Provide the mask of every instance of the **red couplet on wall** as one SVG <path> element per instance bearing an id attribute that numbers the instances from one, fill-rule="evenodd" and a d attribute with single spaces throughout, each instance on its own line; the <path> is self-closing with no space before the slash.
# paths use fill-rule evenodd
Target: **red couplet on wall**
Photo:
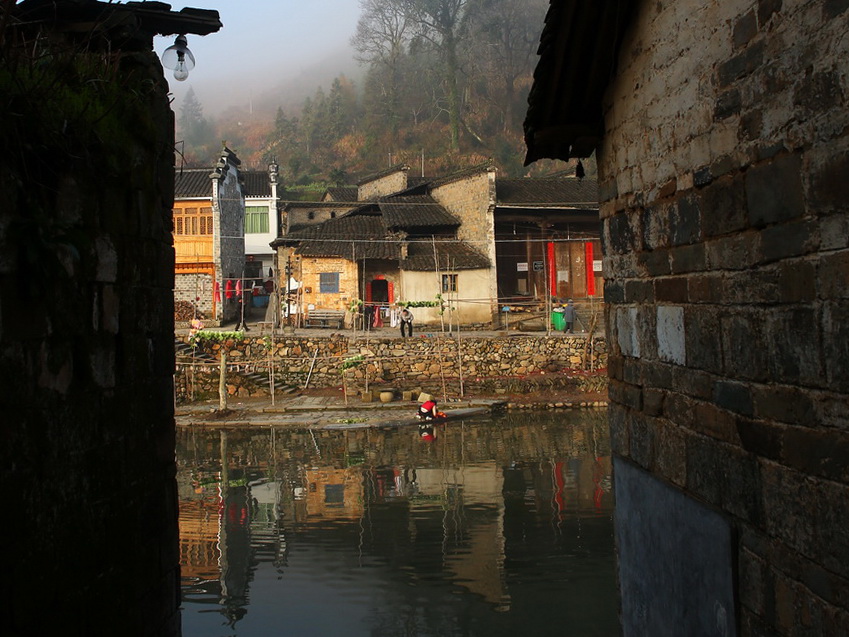
<path id="1" fill-rule="evenodd" d="M 595 276 L 593 264 L 593 246 L 591 242 L 585 242 L 586 268 L 586 278 L 587 296 L 595 296 Z"/>
<path id="2" fill-rule="evenodd" d="M 555 247 L 553 242 L 547 242 L 547 256 L 549 285 L 549 294 L 552 296 L 557 296 L 557 281 L 556 266 Z"/>

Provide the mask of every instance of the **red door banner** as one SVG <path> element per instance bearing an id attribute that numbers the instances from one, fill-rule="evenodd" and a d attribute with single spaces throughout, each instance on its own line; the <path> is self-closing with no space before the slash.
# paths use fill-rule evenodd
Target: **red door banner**
<path id="1" fill-rule="evenodd" d="M 586 274 L 587 296 L 595 296 L 595 278 L 593 256 L 593 246 L 591 242 L 585 242 L 586 266 Z"/>
<path id="2" fill-rule="evenodd" d="M 557 296 L 557 281 L 556 266 L 555 247 L 553 242 L 547 242 L 547 249 L 548 274 L 549 282 L 549 296 Z"/>

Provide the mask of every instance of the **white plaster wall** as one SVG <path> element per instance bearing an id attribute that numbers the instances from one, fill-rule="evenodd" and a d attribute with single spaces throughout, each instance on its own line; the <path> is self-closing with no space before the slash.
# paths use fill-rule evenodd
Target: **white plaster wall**
<path id="1" fill-rule="evenodd" d="M 446 310 L 444 317 L 446 324 L 450 319 L 454 324 L 487 323 L 491 321 L 489 289 L 489 270 L 464 270 L 456 272 L 458 276 L 458 293 L 454 294 L 443 294 L 443 297 L 454 310 Z M 433 272 L 421 272 L 403 271 L 401 274 L 400 289 L 396 290 L 396 301 L 433 301 L 441 290 L 441 276 Z M 437 324 L 441 322 L 438 308 L 412 308 L 416 324 Z"/>

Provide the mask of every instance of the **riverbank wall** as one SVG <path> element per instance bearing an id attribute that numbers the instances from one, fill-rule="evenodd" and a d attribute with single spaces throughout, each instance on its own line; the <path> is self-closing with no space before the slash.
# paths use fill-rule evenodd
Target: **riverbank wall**
<path id="1" fill-rule="evenodd" d="M 473 391 L 506 393 L 516 391 L 559 389 L 564 382 L 576 383 L 571 373 L 588 377 L 607 367 L 607 345 L 605 337 L 525 335 L 475 337 L 369 338 L 333 334 L 327 337 L 254 337 L 217 343 L 196 343 L 192 348 L 188 337 L 179 339 L 175 378 L 175 389 L 178 402 L 186 402 L 218 393 L 221 347 L 227 350 L 226 386 L 229 394 L 238 398 L 269 395 L 272 377 L 276 388 L 302 388 L 345 387 L 352 395 L 373 388 L 391 387 L 397 391 L 420 390 L 452 395 Z"/>

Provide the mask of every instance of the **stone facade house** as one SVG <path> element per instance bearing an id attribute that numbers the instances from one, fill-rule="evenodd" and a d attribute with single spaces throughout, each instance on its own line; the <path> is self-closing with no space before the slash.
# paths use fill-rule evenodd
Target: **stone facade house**
<path id="1" fill-rule="evenodd" d="M 245 275 L 245 244 L 244 237 L 245 201 L 239 170 L 240 161 L 232 151 L 225 148 L 213 170 L 203 169 L 177 169 L 175 177 L 175 192 L 173 208 L 173 231 L 175 254 L 175 274 L 174 293 L 175 303 L 183 302 L 194 306 L 205 319 L 218 323 L 235 320 L 239 309 L 235 293 L 236 281 Z"/>
<path id="2" fill-rule="evenodd" d="M 498 320 L 498 309 L 504 302 L 543 305 L 549 296 L 585 298 L 601 288 L 600 263 L 591 256 L 599 253 L 595 181 L 570 179 L 496 179 L 496 169 L 486 164 L 434 179 L 409 177 L 409 166 L 397 165 L 357 183 L 356 201 L 340 202 L 339 198 L 356 194 L 352 187 L 330 189 L 321 203 L 295 202 L 283 205 L 286 233 L 275 242 L 280 251 L 281 267 L 290 267 L 293 277 L 303 276 L 301 298 L 304 308 L 343 310 L 357 299 L 386 311 L 404 302 L 418 304 L 443 300 L 454 314 L 449 318 L 465 323 L 489 324 Z M 440 323 L 446 319 L 442 306 L 433 309 L 421 307 L 416 310 L 417 323 Z M 340 283 L 321 286 L 320 277 Z"/>
<path id="3" fill-rule="evenodd" d="M 590 3 L 566 0 L 550 4 L 525 125 L 529 159 L 584 157 L 597 150 L 609 344 L 610 414 L 616 493 L 616 537 L 624 635 L 842 635 L 849 625 L 849 203 L 849 3 L 844 1 L 620 2 Z"/>

